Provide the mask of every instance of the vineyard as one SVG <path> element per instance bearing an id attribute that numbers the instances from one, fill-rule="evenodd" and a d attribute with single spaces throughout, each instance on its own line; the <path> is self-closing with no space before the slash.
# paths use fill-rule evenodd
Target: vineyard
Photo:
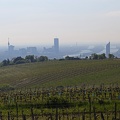
<path id="1" fill-rule="evenodd" d="M 54 60 L 46 62 L 36 63 L 31 63 L 18 65 L 14 65 L 2 67 L 0 67 L 0 120 L 120 120 L 120 59 L 115 59 L 113 60 L 66 60 L 62 61 Z"/>
<path id="2" fill-rule="evenodd" d="M 119 120 L 120 118 L 120 88 L 117 84 L 113 84 L 108 87 L 104 86 L 104 84 L 103 84 L 98 87 L 92 86 L 94 87 L 90 87 L 84 84 L 80 87 L 76 86 L 72 87 L 67 87 L 59 86 L 55 88 L 51 88 L 47 89 L 43 88 L 42 89 L 38 88 L 32 89 L 27 89 L 15 90 L 7 92 L 1 92 L 0 97 L 0 120 L 102 120 Z"/>

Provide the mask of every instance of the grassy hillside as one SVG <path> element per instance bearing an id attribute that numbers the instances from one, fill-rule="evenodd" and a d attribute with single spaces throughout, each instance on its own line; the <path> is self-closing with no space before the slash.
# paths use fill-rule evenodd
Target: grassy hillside
<path id="1" fill-rule="evenodd" d="M 56 86 L 61 85 L 65 86 L 72 85 L 79 85 L 83 84 L 83 83 L 92 85 L 94 84 L 98 85 L 102 83 L 108 84 L 113 83 L 120 83 L 120 61 L 119 59 L 117 60 L 88 60 L 60 61 L 54 61 L 35 63 L 27 64 L 15 65 L 3 67 L 0 67 L 0 85 L 6 84 L 16 87 L 14 88 L 29 87 L 36 87 L 40 86 L 45 87 Z"/>

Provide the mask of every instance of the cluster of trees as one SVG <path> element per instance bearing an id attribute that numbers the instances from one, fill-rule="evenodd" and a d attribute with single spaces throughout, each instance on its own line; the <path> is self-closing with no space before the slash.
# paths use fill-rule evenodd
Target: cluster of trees
<path id="1" fill-rule="evenodd" d="M 97 59 L 95 60 L 100 59 L 106 59 L 107 58 L 105 54 L 106 53 L 100 54 L 93 53 L 93 55 L 92 53 L 90 57 L 86 56 L 84 59 Z M 74 57 L 67 56 L 66 55 L 65 60 L 80 60 L 81 58 L 76 57 L 78 58 Z M 116 57 L 112 54 L 109 54 L 108 58 L 111 59 L 115 58 Z"/>
<path id="2" fill-rule="evenodd" d="M 91 55 L 90 58 L 91 59 L 106 59 L 105 53 L 101 54 L 97 54 L 95 53 Z M 108 58 L 111 59 L 115 58 L 116 57 L 112 54 L 109 54 Z"/>
<path id="3" fill-rule="evenodd" d="M 105 53 L 101 54 L 99 54 L 99 55 L 95 53 L 91 55 L 90 58 L 91 59 L 106 59 Z"/>
<path id="4" fill-rule="evenodd" d="M 6 59 L 1 62 L 1 66 L 4 66 L 16 64 L 28 63 L 33 62 L 39 62 L 48 61 L 48 57 L 46 56 L 35 57 L 34 55 L 28 55 L 24 58 L 21 57 L 21 56 L 11 59 L 13 60 Z M 99 54 L 93 53 L 93 55 L 92 53 L 90 57 L 86 56 L 85 60 L 86 59 L 106 59 L 105 53 L 101 54 Z M 81 58 L 76 57 L 78 58 L 74 57 L 66 56 L 65 59 L 59 59 L 60 61 L 63 60 L 80 60 Z M 112 54 L 109 54 L 108 58 L 111 59 L 115 58 L 116 57 Z M 55 58 L 54 60 L 56 60 Z"/>
<path id="5" fill-rule="evenodd" d="M 76 57 L 78 58 L 74 57 L 67 56 L 66 55 L 65 60 L 79 60 L 81 58 Z"/>
<path id="6" fill-rule="evenodd" d="M 34 55 L 28 55 L 24 58 L 20 57 L 22 56 L 11 59 L 13 60 L 6 59 L 1 62 L 1 66 L 4 66 L 16 64 L 28 63 L 33 62 L 39 62 L 48 61 L 48 57 L 46 56 L 35 57 Z"/>

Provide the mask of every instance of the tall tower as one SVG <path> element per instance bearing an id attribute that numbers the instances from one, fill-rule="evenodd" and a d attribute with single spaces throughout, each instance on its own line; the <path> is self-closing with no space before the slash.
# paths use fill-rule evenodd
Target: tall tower
<path id="1" fill-rule="evenodd" d="M 58 38 L 54 38 L 54 51 L 55 53 L 59 53 L 59 39 Z"/>
<path id="2" fill-rule="evenodd" d="M 12 45 L 10 45 L 9 38 L 8 39 L 8 51 L 9 57 L 13 57 L 12 56 L 14 53 L 14 46 Z"/>
<path id="3" fill-rule="evenodd" d="M 106 46 L 106 56 L 108 59 L 110 52 L 110 41 Z"/>

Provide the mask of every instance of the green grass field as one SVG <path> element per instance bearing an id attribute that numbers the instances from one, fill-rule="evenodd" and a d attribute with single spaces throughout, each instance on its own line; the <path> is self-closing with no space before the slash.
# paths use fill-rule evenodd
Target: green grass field
<path id="1" fill-rule="evenodd" d="M 112 60 L 80 60 L 66 61 L 68 60 L 62 61 L 53 61 L 34 63 L 24 64 L 7 66 L 3 67 L 0 67 L 0 84 L 1 86 L 5 84 L 6 85 L 7 84 L 13 86 L 14 88 L 33 87 L 53 87 L 62 85 L 63 86 L 72 86 L 76 85 L 78 86 L 85 83 L 86 84 L 91 85 L 96 84 L 94 85 L 99 85 L 102 83 L 104 83 L 106 85 L 113 84 L 111 83 L 119 84 L 120 82 L 120 61 L 119 59 L 116 59 Z"/>

